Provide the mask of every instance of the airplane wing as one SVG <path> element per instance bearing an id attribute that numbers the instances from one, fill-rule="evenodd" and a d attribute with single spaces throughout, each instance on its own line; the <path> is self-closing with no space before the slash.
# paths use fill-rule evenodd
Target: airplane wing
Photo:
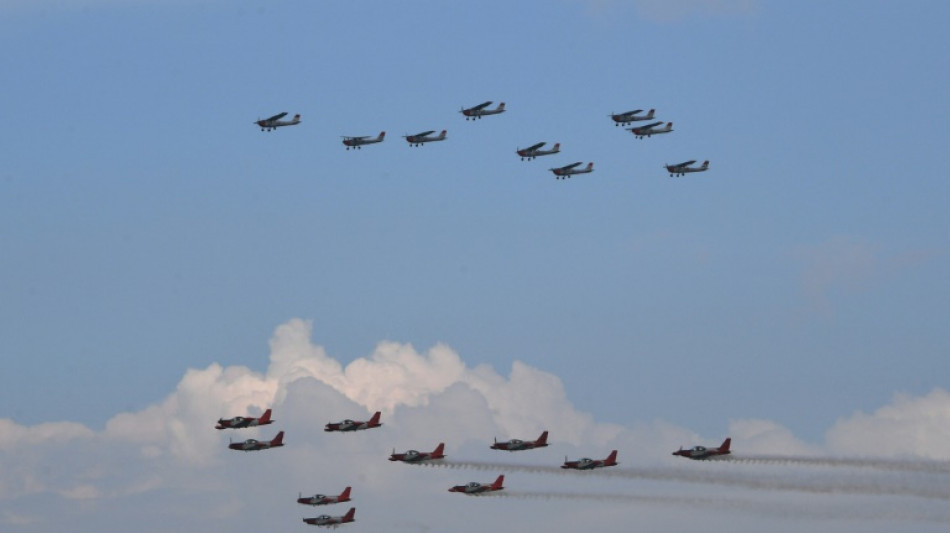
<path id="1" fill-rule="evenodd" d="M 643 126 L 641 126 L 635 129 L 649 129 L 662 124 L 664 123 L 661 121 L 657 121 Z"/>
<path id="2" fill-rule="evenodd" d="M 488 106 L 491 105 L 492 101 L 487 101 L 482 103 L 471 108 L 471 110 L 479 110 L 483 109 Z"/>
<path id="3" fill-rule="evenodd" d="M 427 131 L 415 134 L 413 137 L 425 137 L 435 132 L 433 131 L 435 130 L 429 130 Z"/>
<path id="4" fill-rule="evenodd" d="M 370 136 L 340 136 L 343 138 L 347 140 L 362 140 L 367 138 Z"/>
<path id="5" fill-rule="evenodd" d="M 280 119 L 284 117 L 288 114 L 287 112 L 283 112 L 264 120 L 269 121 L 275 121 Z"/>
<path id="6" fill-rule="evenodd" d="M 533 145 L 525 150 L 532 151 L 539 149 L 547 143 L 545 142 L 540 142 L 534 145 Z"/>
<path id="7" fill-rule="evenodd" d="M 561 167 L 561 170 L 567 170 L 572 169 L 582 164 L 583 163 L 579 161 L 572 164 L 571 164 Z"/>
<path id="8" fill-rule="evenodd" d="M 672 165 L 676 168 L 684 168 L 689 166 L 695 163 L 697 161 L 693 160 L 691 160 L 676 165 Z"/>
<path id="9" fill-rule="evenodd" d="M 636 110 L 630 111 L 623 113 L 623 115 L 630 116 L 634 115 L 643 111 L 642 109 L 638 109 Z"/>

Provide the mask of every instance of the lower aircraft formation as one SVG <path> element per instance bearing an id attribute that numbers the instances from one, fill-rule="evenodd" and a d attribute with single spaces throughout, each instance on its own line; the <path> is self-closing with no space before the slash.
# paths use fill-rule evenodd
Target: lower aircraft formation
<path id="1" fill-rule="evenodd" d="M 632 124 L 653 120 L 655 116 L 655 109 L 651 109 L 644 114 L 641 108 L 621 113 L 612 113 L 608 115 L 616 126 L 623 126 L 638 139 L 642 139 L 673 132 L 673 122 L 654 121 L 644 125 L 625 127 Z M 503 114 L 506 110 L 504 102 L 499 103 L 497 107 L 490 108 L 492 101 L 486 101 L 474 106 L 461 108 L 460 113 L 468 120 L 475 121 L 487 116 Z M 531 161 L 537 157 L 560 154 L 560 143 L 555 143 L 551 149 L 542 149 L 547 143 L 543 140 L 523 149 L 517 147 L 516 154 L 524 161 Z M 301 124 L 301 115 L 297 114 L 290 120 L 283 120 L 289 112 L 282 112 L 265 119 L 260 119 L 254 122 L 263 131 L 271 131 L 281 127 Z M 442 130 L 438 135 L 434 129 L 403 136 L 410 147 L 420 147 L 428 143 L 447 140 L 447 130 Z M 385 137 L 385 130 L 374 136 L 370 135 L 358 136 L 342 136 L 342 142 L 346 149 L 360 150 L 364 146 L 382 143 Z M 582 162 L 570 164 L 549 169 L 557 179 L 566 179 L 574 176 L 593 172 L 593 162 L 588 163 L 586 167 L 578 168 Z M 691 160 L 680 164 L 664 165 L 671 177 L 680 177 L 690 173 L 708 171 L 710 161 L 705 161 L 701 167 L 690 167 L 696 160 Z"/>
<path id="2" fill-rule="evenodd" d="M 436 464 L 446 458 L 444 442 L 439 442 L 430 453 L 414 450 L 398 453 L 393 449 L 388 461 L 415 464 Z M 448 492 L 474 496 L 504 490 L 505 474 L 499 474 L 493 482 L 474 481 L 449 487 Z M 566 457 L 560 469 L 585 471 L 617 466 L 618 450 L 612 450 L 604 459 L 585 458 L 570 460 Z M 511 439 L 503 442 L 495 438 L 489 449 L 513 452 L 548 447 L 548 431 L 544 430 L 536 440 Z M 711 460 L 730 454 L 731 439 L 727 438 L 718 448 L 698 446 L 688 449 L 681 448 L 672 454 L 695 460 Z M 378 428 L 383 425 L 380 421 L 381 413 L 377 410 L 367 422 L 348 419 L 341 422 L 326 424 L 326 432 L 354 432 Z M 269 424 L 275 422 L 271 418 L 271 409 L 267 409 L 261 417 L 247 417 L 239 416 L 228 419 L 219 419 L 215 429 L 239 429 Z M 347 486 L 337 495 L 316 494 L 306 497 L 299 493 L 296 502 L 301 505 L 316 506 L 331 505 L 351 501 L 351 486 Z M 324 514 L 311 518 L 303 518 L 303 522 L 309 525 L 335 528 L 341 525 L 355 521 L 356 507 L 352 507 L 343 515 Z M 230 442 L 229 449 L 241 451 L 259 451 L 283 446 L 284 431 L 280 430 L 271 441 L 249 439 L 242 442 Z"/>

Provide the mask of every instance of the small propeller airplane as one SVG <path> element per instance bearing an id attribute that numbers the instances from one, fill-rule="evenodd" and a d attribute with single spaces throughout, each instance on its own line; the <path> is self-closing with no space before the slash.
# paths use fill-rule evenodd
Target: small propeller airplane
<path id="1" fill-rule="evenodd" d="M 324 514 L 313 518 L 304 518 L 303 522 L 312 525 L 328 527 L 336 527 L 342 524 L 356 521 L 355 520 L 355 507 L 351 507 L 345 515 L 341 516 L 332 516 Z"/>
<path id="2" fill-rule="evenodd" d="M 342 492 L 342 493 L 336 496 L 328 496 L 320 494 L 305 498 L 298 494 L 297 503 L 314 506 L 332 504 L 350 501 L 350 497 L 351 487 L 347 486 Z"/>
<path id="3" fill-rule="evenodd" d="M 434 130 L 430 130 L 413 135 L 404 135 L 404 137 L 411 146 L 421 146 L 421 145 L 429 142 L 444 141 L 446 137 L 447 130 L 442 130 L 438 136 L 431 136 L 434 132 Z"/>
<path id="4" fill-rule="evenodd" d="M 638 127 L 626 128 L 628 130 L 632 132 L 638 139 L 642 139 L 644 137 L 648 137 L 659 134 L 668 133 L 672 131 L 673 122 L 666 123 L 665 127 L 661 128 L 656 127 L 663 124 L 661 120 L 647 125 Z"/>
<path id="5" fill-rule="evenodd" d="M 615 122 L 615 126 L 625 126 L 633 122 L 639 121 L 650 120 L 654 118 L 655 109 L 650 109 L 647 114 L 638 116 L 637 114 L 643 112 L 639 108 L 638 110 L 630 111 L 622 113 L 609 115 L 611 119 Z"/>
<path id="6" fill-rule="evenodd" d="M 548 431 L 544 430 L 538 439 L 534 441 L 525 441 L 518 439 L 513 439 L 499 443 L 496 438 L 494 444 L 490 446 L 491 449 L 511 451 L 515 451 L 526 450 L 548 446 L 547 441 Z"/>
<path id="7" fill-rule="evenodd" d="M 363 430 L 380 427 L 383 424 L 379 422 L 381 414 L 382 412 L 378 411 L 367 421 L 356 421 L 349 419 L 344 420 L 338 423 L 329 423 L 325 425 L 325 432 L 340 431 L 344 432 L 351 431 Z"/>
<path id="8" fill-rule="evenodd" d="M 520 156 L 522 161 L 526 160 L 531 160 L 536 157 L 555 154 L 560 152 L 560 143 L 555 143 L 551 150 L 540 150 L 547 142 L 540 142 L 524 149 L 517 149 L 516 153 Z"/>
<path id="9" fill-rule="evenodd" d="M 474 120 L 482 118 L 483 116 L 494 115 L 502 113 L 505 111 L 505 103 L 501 102 L 495 109 L 487 109 L 488 106 L 492 104 L 492 101 L 487 101 L 469 108 L 462 108 L 460 112 L 466 117 L 466 120 Z"/>
<path id="10" fill-rule="evenodd" d="M 473 482 L 463 485 L 457 485 L 447 490 L 450 492 L 456 492 L 470 495 L 488 492 L 503 490 L 504 475 L 499 475 L 497 479 L 491 484 L 484 484 L 477 482 Z"/>
<path id="11" fill-rule="evenodd" d="M 301 114 L 296 114 L 291 121 L 284 121 L 280 120 L 288 114 L 286 111 L 265 119 L 259 119 L 253 123 L 260 127 L 262 131 L 270 131 L 279 127 L 296 125 L 301 122 Z"/>
<path id="12" fill-rule="evenodd" d="M 350 148 L 357 149 L 361 149 L 362 146 L 372 144 L 383 142 L 385 135 L 385 131 L 382 131 L 377 137 L 367 136 L 343 136 L 343 143 L 348 151 Z"/>
<path id="13" fill-rule="evenodd" d="M 731 438 L 726 438 L 718 448 L 707 448 L 703 446 L 696 446 L 690 449 L 684 450 L 681 446 L 680 450 L 673 452 L 673 456 L 681 456 L 696 460 L 703 460 L 715 458 L 715 457 L 730 454 Z"/>
<path id="14" fill-rule="evenodd" d="M 593 171 L 593 162 L 588 163 L 587 167 L 579 169 L 575 168 L 582 164 L 582 162 L 574 162 L 576 163 L 557 168 L 548 169 L 553 172 L 558 179 L 567 179 L 574 175 L 589 173 Z"/>
<path id="15" fill-rule="evenodd" d="M 565 456 L 565 463 L 560 467 L 563 469 L 589 470 L 597 468 L 615 466 L 618 464 L 616 460 L 617 454 L 617 450 L 613 450 L 607 458 L 600 460 L 596 460 L 588 458 L 584 458 L 574 461 L 569 461 Z"/>
<path id="16" fill-rule="evenodd" d="M 670 177 L 678 176 L 683 176 L 688 173 L 701 172 L 708 170 L 709 165 L 709 161 L 704 161 L 700 167 L 689 167 L 697 161 L 691 160 L 675 165 L 665 165 L 666 170 L 670 173 Z"/>
<path id="17" fill-rule="evenodd" d="M 408 463 L 419 463 L 444 459 L 444 443 L 439 443 L 433 452 L 420 452 L 416 450 L 409 450 L 404 453 L 396 453 L 394 449 L 389 460 L 392 461 L 400 461 Z"/>
<path id="18" fill-rule="evenodd" d="M 253 417 L 245 417 L 239 416 L 228 419 L 219 419 L 215 428 L 219 430 L 231 428 L 234 429 L 261 426 L 273 423 L 271 416 L 271 409 L 267 409 L 262 416 L 257 418 Z"/>
<path id="19" fill-rule="evenodd" d="M 241 451 L 258 451 L 283 446 L 284 431 L 280 431 L 275 437 L 275 438 L 269 441 L 260 441 L 253 439 L 248 439 L 242 442 L 236 443 L 232 441 L 229 445 L 229 449 Z"/>

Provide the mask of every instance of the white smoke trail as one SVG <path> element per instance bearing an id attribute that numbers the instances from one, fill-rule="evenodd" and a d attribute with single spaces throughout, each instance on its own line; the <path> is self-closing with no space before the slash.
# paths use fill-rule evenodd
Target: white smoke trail
<path id="1" fill-rule="evenodd" d="M 733 454 L 726 458 L 720 460 L 724 462 L 755 464 L 798 465 L 826 467 L 862 468 L 889 471 L 919 472 L 935 474 L 950 474 L 950 462 L 940 461 L 918 461 L 860 458 L 814 457 Z"/>
<path id="2" fill-rule="evenodd" d="M 767 475 L 760 473 L 744 473 L 660 467 L 620 468 L 615 467 L 593 471 L 578 471 L 552 466 L 468 461 L 448 461 L 431 466 L 501 472 L 515 471 L 545 474 L 578 475 L 593 475 L 614 478 L 639 479 L 729 486 L 759 490 L 792 491 L 820 494 L 885 495 L 907 496 L 943 500 L 950 500 L 950 484 L 945 482 L 936 484 L 923 482 L 918 479 L 911 480 L 874 477 L 866 477 L 862 479 L 811 479 L 795 480 L 785 476 L 778 476 L 773 473 Z"/>

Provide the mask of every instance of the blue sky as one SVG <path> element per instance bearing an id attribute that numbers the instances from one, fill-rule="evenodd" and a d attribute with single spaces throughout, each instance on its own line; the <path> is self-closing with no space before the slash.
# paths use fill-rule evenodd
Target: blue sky
<path id="1" fill-rule="evenodd" d="M 312 324 L 312 340 L 342 365 L 372 355 L 383 340 L 412 346 L 421 353 L 444 342 L 472 369 L 485 364 L 507 377 L 516 361 L 560 379 L 571 408 L 627 429 L 671 425 L 716 442 L 741 420 L 772 420 L 800 442 L 822 448 L 837 422 L 893 403 L 896 394 L 919 399 L 948 387 L 948 250 L 946 149 L 950 116 L 945 4 L 937 2 L 594 1 L 440 2 L 0 1 L 0 69 L 5 72 L 0 140 L 0 335 L 5 372 L 0 373 L 0 416 L 26 428 L 52 422 L 75 422 L 98 433 L 119 413 L 141 413 L 175 393 L 188 369 L 244 367 L 266 374 L 274 330 L 298 317 Z M 611 123 L 608 113 L 653 107 L 676 131 L 641 141 Z M 303 114 L 302 125 L 264 134 L 251 122 L 281 111 Z M 508 112 L 470 124 L 457 111 L 486 100 L 506 101 Z M 690 159 L 711 160 L 709 172 L 671 180 L 661 165 Z M 542 140 L 563 145 L 559 155 L 522 163 L 513 150 Z M 354 153 L 343 149 L 339 136 L 376 134 L 383 129 L 387 141 Z M 410 149 L 400 135 L 447 128 L 449 141 Z M 555 181 L 548 167 L 593 160 L 594 174 Z"/>

